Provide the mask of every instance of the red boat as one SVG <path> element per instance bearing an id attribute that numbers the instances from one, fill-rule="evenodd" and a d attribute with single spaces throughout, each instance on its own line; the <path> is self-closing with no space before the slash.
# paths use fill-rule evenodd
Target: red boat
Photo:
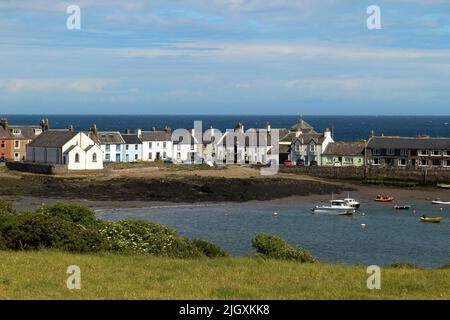
<path id="1" fill-rule="evenodd" d="M 394 197 L 386 195 L 377 195 L 377 196 L 374 200 L 374 201 L 379 202 L 392 202 L 394 199 Z"/>

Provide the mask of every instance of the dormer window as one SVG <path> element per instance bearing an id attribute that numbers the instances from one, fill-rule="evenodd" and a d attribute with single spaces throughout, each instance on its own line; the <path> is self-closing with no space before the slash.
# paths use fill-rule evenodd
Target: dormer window
<path id="1" fill-rule="evenodd" d="M 310 150 L 311 152 L 315 152 L 316 150 L 316 145 L 315 144 L 311 144 L 310 146 Z"/>
<path id="2" fill-rule="evenodd" d="M 21 130 L 19 129 L 13 129 L 12 131 L 13 135 L 20 135 L 21 134 Z"/>
<path id="3" fill-rule="evenodd" d="M 37 135 L 41 134 L 42 132 L 42 130 L 40 129 L 34 129 L 34 134 Z"/>

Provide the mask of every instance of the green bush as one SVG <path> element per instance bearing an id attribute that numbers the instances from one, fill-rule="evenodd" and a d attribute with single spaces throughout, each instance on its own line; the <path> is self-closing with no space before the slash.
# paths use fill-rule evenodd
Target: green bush
<path id="1" fill-rule="evenodd" d="M 104 222 L 98 231 L 105 237 L 111 246 L 111 250 L 126 253 L 130 253 L 147 254 L 177 258 L 194 258 L 202 256 L 201 251 L 197 249 L 191 241 L 178 235 L 175 230 L 162 225 L 146 221 L 123 220 L 118 222 Z"/>
<path id="2" fill-rule="evenodd" d="M 403 262 L 397 262 L 399 263 L 394 263 L 388 266 L 388 267 L 392 268 L 407 269 L 416 269 L 417 267 L 417 266 L 411 263 Z"/>
<path id="3" fill-rule="evenodd" d="M 95 227 L 99 225 L 99 220 L 95 217 L 95 213 L 89 208 L 83 206 L 71 204 L 57 203 L 58 204 L 48 206 L 44 205 L 40 207 L 36 210 L 36 213 L 58 218 L 68 221 L 76 223 L 88 227 Z"/>
<path id="4" fill-rule="evenodd" d="M 78 224 L 55 217 L 42 214 L 30 213 L 21 213 L 13 215 L 4 215 L 0 216 L 0 235 L 1 241 L 6 248 L 13 250 L 35 250 L 47 248 L 48 249 L 58 249 L 67 251 L 80 253 L 87 252 L 97 252 L 107 249 L 108 246 L 105 238 L 95 230 L 88 229 L 82 225 Z"/>
<path id="5" fill-rule="evenodd" d="M 194 240 L 193 243 L 195 247 L 207 257 L 212 258 L 222 257 L 226 257 L 228 255 L 227 254 L 222 248 L 215 244 L 209 241 L 205 240 Z"/>
<path id="6" fill-rule="evenodd" d="M 440 269 L 450 269 L 450 263 L 448 263 L 444 265 L 439 268 Z"/>
<path id="7" fill-rule="evenodd" d="M 265 258 L 296 261 L 304 263 L 305 262 L 311 263 L 317 261 L 310 253 L 310 252 L 300 247 L 294 247 L 290 245 L 285 240 L 280 237 L 274 235 L 268 234 L 257 234 L 252 240 L 252 245 L 255 250 L 257 254 Z"/>
<path id="8" fill-rule="evenodd" d="M 5 199 L 0 198 L 0 214 L 3 213 L 14 213 L 15 211 L 12 205 L 9 201 L 3 200 Z"/>

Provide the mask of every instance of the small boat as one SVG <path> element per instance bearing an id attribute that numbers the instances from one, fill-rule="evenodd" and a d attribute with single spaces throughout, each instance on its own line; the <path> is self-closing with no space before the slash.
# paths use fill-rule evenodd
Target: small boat
<path id="1" fill-rule="evenodd" d="M 450 201 L 443 201 L 438 198 L 434 200 L 433 199 L 432 204 L 446 205 L 450 205 Z"/>
<path id="2" fill-rule="evenodd" d="M 331 200 L 329 205 L 317 206 L 312 209 L 313 213 L 318 213 L 336 215 L 353 215 L 355 212 L 355 208 L 350 206 L 346 204 L 344 200 Z"/>
<path id="3" fill-rule="evenodd" d="M 345 198 L 344 200 L 345 204 L 356 209 L 359 209 L 360 205 L 360 202 L 359 202 L 352 198 Z"/>
<path id="4" fill-rule="evenodd" d="M 411 205 L 395 205 L 392 207 L 396 210 L 409 210 L 411 207 Z"/>
<path id="5" fill-rule="evenodd" d="M 420 220 L 421 222 L 428 223 L 440 223 L 443 218 L 441 217 L 421 217 Z"/>
<path id="6" fill-rule="evenodd" d="M 377 196 L 374 200 L 374 201 L 379 202 L 392 202 L 394 199 L 394 197 L 386 195 L 377 195 Z"/>
<path id="7" fill-rule="evenodd" d="M 437 187 L 439 188 L 450 189 L 450 184 L 439 183 L 438 185 L 437 183 Z"/>

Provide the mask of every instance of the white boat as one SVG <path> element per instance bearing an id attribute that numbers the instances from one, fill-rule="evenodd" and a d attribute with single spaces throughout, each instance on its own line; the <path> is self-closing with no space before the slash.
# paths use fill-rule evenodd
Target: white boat
<path id="1" fill-rule="evenodd" d="M 345 204 L 356 209 L 359 209 L 360 205 L 360 202 L 359 202 L 352 198 L 345 198 L 344 200 Z"/>
<path id="2" fill-rule="evenodd" d="M 334 215 L 353 215 L 355 212 L 355 208 L 348 205 L 346 203 L 344 200 L 331 200 L 329 205 L 327 205 L 317 206 L 312 209 L 313 213 L 329 214 Z"/>
<path id="3" fill-rule="evenodd" d="M 439 188 L 450 189 L 450 184 L 439 183 L 438 185 L 437 183 L 437 187 Z"/>
<path id="4" fill-rule="evenodd" d="M 434 200 L 433 199 L 432 204 L 448 205 L 450 205 L 450 201 L 443 201 L 438 198 Z"/>

